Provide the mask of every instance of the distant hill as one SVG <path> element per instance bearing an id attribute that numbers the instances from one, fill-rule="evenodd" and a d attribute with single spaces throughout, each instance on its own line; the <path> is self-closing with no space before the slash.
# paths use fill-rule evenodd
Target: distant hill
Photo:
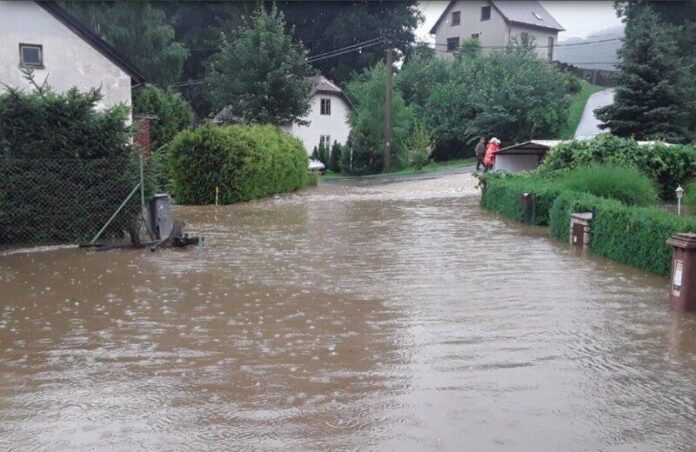
<path id="1" fill-rule="evenodd" d="M 603 30 L 592 34 L 585 38 L 571 37 L 559 42 L 554 51 L 554 59 L 569 64 L 584 68 L 612 70 L 616 69 L 615 64 L 619 61 L 616 53 L 622 44 L 621 39 L 624 34 L 624 26 L 620 25 Z"/>

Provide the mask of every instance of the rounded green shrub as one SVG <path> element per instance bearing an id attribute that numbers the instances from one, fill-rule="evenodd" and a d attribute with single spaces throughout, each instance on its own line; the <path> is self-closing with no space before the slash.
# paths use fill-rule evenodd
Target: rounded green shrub
<path id="1" fill-rule="evenodd" d="M 302 144 L 299 140 L 281 131 L 278 127 L 267 125 L 234 125 L 222 127 L 206 124 L 198 128 L 181 132 L 167 148 L 167 157 L 174 195 L 178 202 L 185 204 L 210 204 L 215 202 L 215 190 L 219 187 L 219 202 L 225 204 L 260 198 L 276 193 L 293 191 L 306 185 L 308 160 Z"/>
<path id="2" fill-rule="evenodd" d="M 599 165 L 591 165 L 578 168 L 566 174 L 564 183 L 567 188 L 575 191 L 589 193 L 600 197 L 618 200 L 627 205 L 646 206 L 655 204 L 658 200 L 658 190 L 652 180 L 635 168 L 610 164 L 603 164 Z"/>

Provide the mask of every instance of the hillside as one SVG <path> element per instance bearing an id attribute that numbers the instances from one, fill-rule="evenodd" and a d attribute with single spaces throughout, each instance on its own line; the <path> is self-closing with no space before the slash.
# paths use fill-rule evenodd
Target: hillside
<path id="1" fill-rule="evenodd" d="M 616 53 L 623 43 L 619 39 L 623 37 L 623 24 L 622 26 L 612 27 L 592 34 L 585 38 L 572 37 L 560 41 L 554 52 L 554 59 L 566 63 L 572 64 L 582 68 L 612 70 L 616 69 L 615 64 L 618 60 Z"/>

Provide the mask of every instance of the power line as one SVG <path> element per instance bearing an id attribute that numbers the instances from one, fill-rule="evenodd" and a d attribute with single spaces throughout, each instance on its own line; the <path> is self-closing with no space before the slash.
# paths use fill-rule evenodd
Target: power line
<path id="1" fill-rule="evenodd" d="M 331 57 L 341 55 L 348 52 L 361 49 L 367 47 L 385 42 L 385 38 L 380 36 L 357 43 L 346 46 L 342 48 L 336 49 L 319 54 L 313 55 L 307 58 L 307 62 L 312 62 Z"/>
<path id="2" fill-rule="evenodd" d="M 549 48 L 570 47 L 588 45 L 608 42 L 615 41 L 619 41 L 621 38 L 611 38 L 608 39 L 575 43 L 563 44 L 556 44 L 551 46 L 547 45 L 534 45 L 534 48 Z M 420 44 L 431 45 L 442 47 L 447 47 L 447 44 L 441 43 L 435 43 L 421 40 L 417 42 Z M 486 46 L 480 45 L 479 48 L 484 49 L 506 49 L 510 47 L 509 45 L 505 46 L 497 45 L 499 46 Z"/>

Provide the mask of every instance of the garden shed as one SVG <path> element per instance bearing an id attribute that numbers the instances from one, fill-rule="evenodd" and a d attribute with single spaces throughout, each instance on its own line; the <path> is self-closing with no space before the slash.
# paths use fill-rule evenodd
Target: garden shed
<path id="1" fill-rule="evenodd" d="M 536 169 L 543 160 L 548 150 L 555 146 L 564 142 L 563 140 L 532 140 L 517 144 L 501 149 L 496 155 L 496 159 L 494 169 L 509 172 L 515 172 Z"/>

